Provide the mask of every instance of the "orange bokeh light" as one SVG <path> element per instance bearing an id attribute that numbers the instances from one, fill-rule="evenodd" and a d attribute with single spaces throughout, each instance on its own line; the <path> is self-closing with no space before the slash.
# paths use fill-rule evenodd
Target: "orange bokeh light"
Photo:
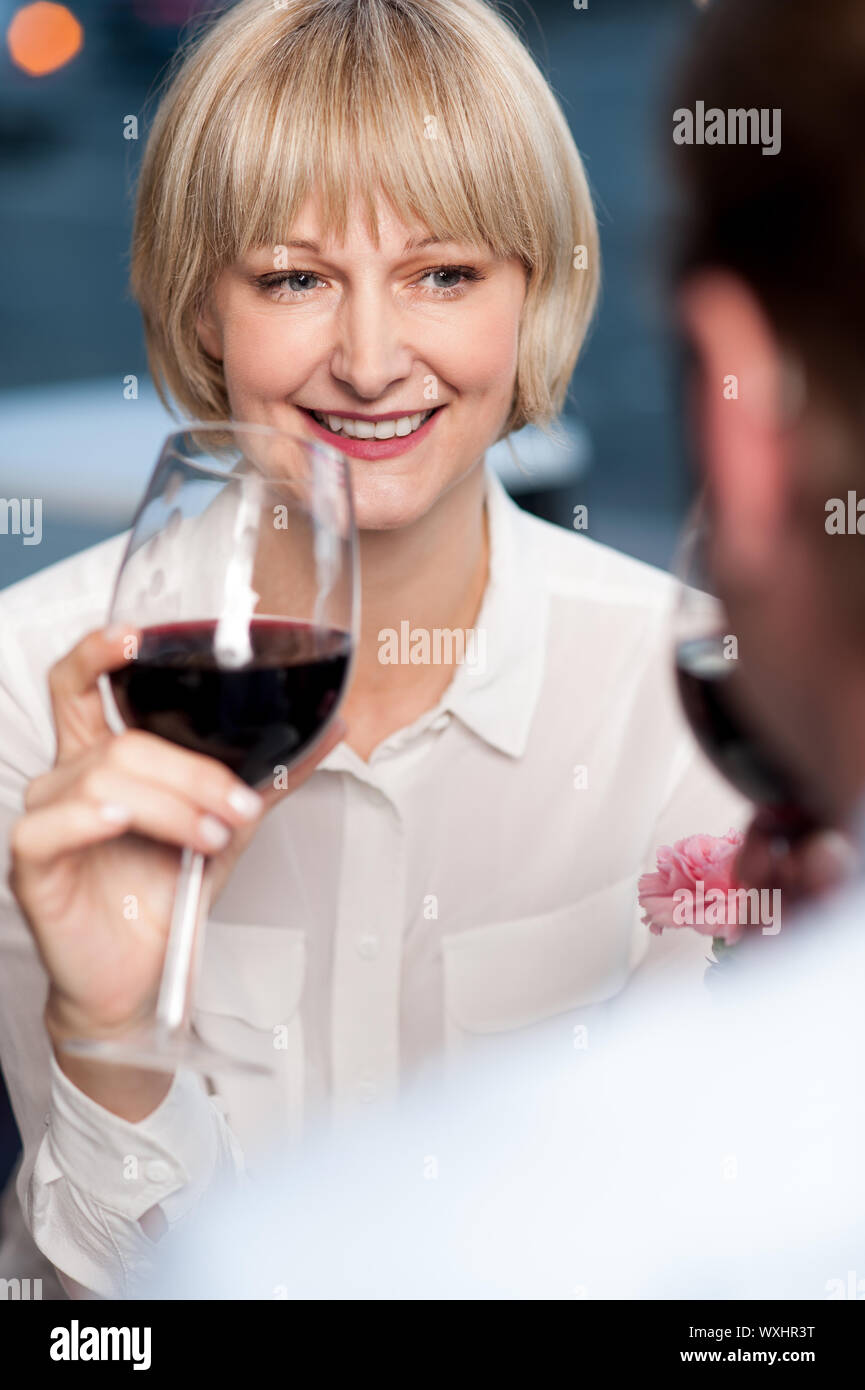
<path id="1" fill-rule="evenodd" d="M 14 15 L 7 32 L 7 43 L 13 62 L 29 74 L 39 76 L 55 71 L 73 58 L 81 49 L 83 41 L 83 27 L 68 8 L 60 4 L 41 2 L 25 6 Z"/>

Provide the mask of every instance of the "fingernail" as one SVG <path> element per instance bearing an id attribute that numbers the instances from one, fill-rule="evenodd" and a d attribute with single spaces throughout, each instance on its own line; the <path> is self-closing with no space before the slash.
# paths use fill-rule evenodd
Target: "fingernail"
<path id="1" fill-rule="evenodd" d="M 131 812 L 129 808 L 118 803 L 101 803 L 99 807 L 99 813 L 102 818 L 114 824 L 122 824 L 131 821 Z"/>
<path id="2" fill-rule="evenodd" d="M 231 832 L 225 825 L 214 816 L 207 814 L 200 819 L 198 827 L 201 836 L 211 846 L 218 849 L 225 848 L 231 837 Z"/>
<path id="3" fill-rule="evenodd" d="M 129 634 L 127 626 L 118 624 L 113 624 L 105 628 L 103 634 L 106 640 L 113 642 L 117 641 Z"/>
<path id="4" fill-rule="evenodd" d="M 259 814 L 263 807 L 263 799 L 251 788 L 244 786 L 238 786 L 233 788 L 227 799 L 230 806 L 239 814 L 248 819 L 253 819 Z"/>

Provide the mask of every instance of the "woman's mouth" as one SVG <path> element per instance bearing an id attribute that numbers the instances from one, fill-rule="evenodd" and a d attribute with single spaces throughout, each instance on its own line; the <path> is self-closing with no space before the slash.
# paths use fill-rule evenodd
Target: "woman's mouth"
<path id="1" fill-rule="evenodd" d="M 392 414 L 374 419 L 318 411 L 298 406 L 309 418 L 314 433 L 323 438 L 349 456 L 369 460 L 392 457 L 408 451 L 429 434 L 443 406 L 439 406 L 423 412 L 401 415 Z"/>

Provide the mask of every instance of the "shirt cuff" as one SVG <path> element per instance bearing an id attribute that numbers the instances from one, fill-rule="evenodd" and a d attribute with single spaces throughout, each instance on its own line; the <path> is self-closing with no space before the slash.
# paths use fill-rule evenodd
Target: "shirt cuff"
<path id="1" fill-rule="evenodd" d="M 51 1085 L 51 1109 L 48 1118 L 48 1151 L 58 1174 L 105 1209 L 136 1221 L 149 1209 L 160 1203 L 170 1224 L 188 1209 L 209 1184 L 217 1164 L 219 1151 L 218 1128 L 224 1122 L 212 1105 L 197 1074 L 188 1070 L 177 1070 L 169 1093 L 152 1113 L 137 1123 L 128 1122 L 101 1106 L 84 1093 L 63 1073 L 52 1053 L 50 1061 Z"/>

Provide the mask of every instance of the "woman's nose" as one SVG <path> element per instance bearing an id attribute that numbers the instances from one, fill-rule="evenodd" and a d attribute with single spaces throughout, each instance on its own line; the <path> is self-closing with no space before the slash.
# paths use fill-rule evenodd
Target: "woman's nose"
<path id="1" fill-rule="evenodd" d="M 366 400 L 376 400 L 385 396 L 389 387 L 411 375 L 414 354 L 407 340 L 404 317 L 389 295 L 369 287 L 362 292 L 354 294 L 344 302 L 336 321 L 336 339 L 331 358 L 331 370 L 334 377 L 347 385 L 354 394 Z"/>

